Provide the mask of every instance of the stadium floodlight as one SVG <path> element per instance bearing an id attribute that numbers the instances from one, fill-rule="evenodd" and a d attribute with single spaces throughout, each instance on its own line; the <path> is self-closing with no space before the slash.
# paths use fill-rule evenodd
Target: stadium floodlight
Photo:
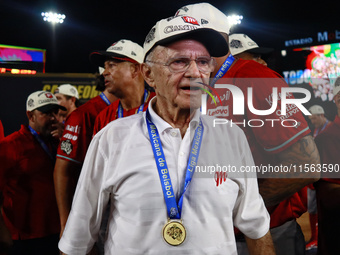
<path id="1" fill-rule="evenodd" d="M 231 26 L 239 24 L 241 24 L 241 19 L 242 21 L 243 17 L 242 15 L 230 15 L 232 16 L 227 16 L 229 22 Z"/>
<path id="2" fill-rule="evenodd" d="M 41 15 L 42 16 L 44 21 L 54 23 L 63 23 L 65 18 L 67 17 L 63 14 L 61 14 L 50 12 L 42 12 Z"/>

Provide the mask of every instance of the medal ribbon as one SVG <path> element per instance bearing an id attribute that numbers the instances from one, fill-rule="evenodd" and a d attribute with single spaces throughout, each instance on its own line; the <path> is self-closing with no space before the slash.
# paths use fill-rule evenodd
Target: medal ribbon
<path id="1" fill-rule="evenodd" d="M 100 95 L 101 99 L 108 105 L 112 104 L 111 103 L 104 93 L 102 92 Z"/>
<path id="2" fill-rule="evenodd" d="M 55 158 L 46 144 L 41 138 L 37 132 L 32 128 L 29 125 L 28 127 L 29 129 L 32 134 L 39 143 L 44 150 L 48 155 L 53 162 L 55 161 Z M 56 154 L 55 152 L 54 154 Z"/>
<path id="3" fill-rule="evenodd" d="M 194 172 L 198 160 L 203 134 L 204 129 L 201 119 L 198 127 L 196 128 L 187 167 L 185 181 L 183 191 L 177 204 L 172 185 L 169 170 L 166 161 L 164 153 L 162 147 L 161 142 L 157 128 L 151 120 L 149 111 L 147 109 L 146 116 L 146 122 L 155 160 L 160 178 L 164 196 L 167 209 L 168 215 L 170 219 L 181 219 L 181 214 L 184 194 L 188 187 L 192 179 Z"/>
<path id="4" fill-rule="evenodd" d="M 137 114 L 143 111 L 144 105 L 144 104 L 146 101 L 148 94 L 148 92 L 145 88 L 143 101 L 139 108 L 137 112 Z M 123 118 L 123 107 L 122 107 L 120 102 L 119 101 L 118 110 L 117 108 L 118 114 L 118 118 Z"/>
<path id="5" fill-rule="evenodd" d="M 211 84 L 211 86 L 215 86 L 214 85 L 219 78 L 223 77 L 226 72 L 227 72 L 234 61 L 235 60 L 234 56 L 233 56 L 230 54 L 225 61 L 221 66 L 217 73 L 216 74 Z"/>

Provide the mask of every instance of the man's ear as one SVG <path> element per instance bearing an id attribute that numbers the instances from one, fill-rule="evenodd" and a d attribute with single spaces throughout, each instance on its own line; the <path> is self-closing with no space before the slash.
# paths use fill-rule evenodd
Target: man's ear
<path id="1" fill-rule="evenodd" d="M 27 117 L 30 122 L 34 122 L 35 118 L 33 111 L 26 111 L 26 113 Z"/>
<path id="2" fill-rule="evenodd" d="M 143 74 L 144 79 L 148 84 L 149 86 L 154 88 L 156 87 L 154 79 L 154 74 L 150 66 L 145 63 L 144 62 L 141 66 L 142 76 Z"/>
<path id="3" fill-rule="evenodd" d="M 130 68 L 132 78 L 134 78 L 138 76 L 141 70 L 141 64 L 135 63 L 131 63 Z"/>

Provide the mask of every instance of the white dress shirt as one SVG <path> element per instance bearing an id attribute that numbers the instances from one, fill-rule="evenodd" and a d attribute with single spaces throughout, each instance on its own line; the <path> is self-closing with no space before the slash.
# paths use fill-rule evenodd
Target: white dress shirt
<path id="1" fill-rule="evenodd" d="M 129 255 L 164 254 L 237 254 L 234 233 L 234 225 L 250 238 L 257 239 L 265 235 L 269 229 L 269 216 L 258 190 L 256 174 L 228 174 L 228 178 L 217 186 L 213 173 L 195 172 L 192 180 L 184 195 L 182 211 L 182 220 L 187 232 L 186 240 L 180 246 L 172 246 L 163 241 L 162 228 L 167 223 L 168 215 L 161 184 L 147 129 L 145 112 L 113 121 L 98 133 L 93 139 L 88 149 L 76 190 L 71 211 L 62 237 L 59 243 L 60 250 L 67 254 L 85 254 L 90 251 L 97 238 L 104 210 L 111 195 L 111 209 L 105 246 L 105 254 Z M 213 117 L 201 116 L 199 111 L 196 112 L 183 139 L 179 129 L 173 128 L 155 113 L 151 105 L 154 99 L 149 104 L 150 119 L 157 127 L 170 174 L 172 185 L 177 201 L 183 188 L 193 135 L 201 117 L 204 128 L 203 138 L 197 166 L 225 166 L 230 165 L 238 167 L 254 164 L 246 138 L 242 130 L 236 126 L 219 125 L 213 126 Z"/>

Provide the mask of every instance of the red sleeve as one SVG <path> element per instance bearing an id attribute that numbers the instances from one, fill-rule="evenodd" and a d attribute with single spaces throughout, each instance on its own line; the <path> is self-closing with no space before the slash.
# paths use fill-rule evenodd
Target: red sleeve
<path id="1" fill-rule="evenodd" d="M 0 121 L 0 140 L 1 140 L 5 137 L 4 134 L 4 130 L 1 120 Z"/>
<path id="2" fill-rule="evenodd" d="M 92 137 L 92 125 L 91 125 L 91 130 L 88 130 L 86 114 L 81 111 L 73 111 L 66 121 L 65 126 L 64 132 L 60 143 L 58 147 L 57 158 L 59 158 L 81 164 L 84 160 L 87 149 Z"/>
<path id="3" fill-rule="evenodd" d="M 254 108 L 258 110 L 266 110 L 271 109 L 272 105 L 275 104 L 272 94 L 273 94 L 273 88 L 277 88 L 279 94 L 278 97 L 277 105 L 272 113 L 268 115 L 256 115 L 247 108 L 247 114 L 248 126 L 255 126 L 251 128 L 257 141 L 264 149 L 266 151 L 270 153 L 277 153 L 282 151 L 289 147 L 304 136 L 310 133 L 310 131 L 307 122 L 299 108 L 295 105 L 287 105 L 286 110 L 286 115 L 281 115 L 281 89 L 289 86 L 280 78 L 254 78 L 245 80 L 246 84 L 251 84 L 253 95 L 252 94 Z M 294 98 L 293 94 L 287 94 L 287 98 Z M 244 92 L 245 96 L 247 93 L 245 90 Z M 252 123 L 248 123 L 250 119 Z M 263 126 L 259 127 L 258 126 L 263 124 Z M 256 120 L 261 120 L 261 122 Z"/>

